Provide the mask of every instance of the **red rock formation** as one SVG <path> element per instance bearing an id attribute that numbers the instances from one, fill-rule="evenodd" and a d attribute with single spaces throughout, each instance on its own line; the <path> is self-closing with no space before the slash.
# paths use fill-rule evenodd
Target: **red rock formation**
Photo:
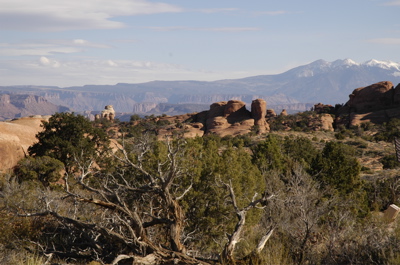
<path id="1" fill-rule="evenodd" d="M 114 110 L 112 105 L 108 105 L 104 107 L 106 108 L 101 112 L 101 118 L 103 118 L 111 121 L 114 120 L 115 114 L 115 110 Z"/>
<path id="2" fill-rule="evenodd" d="M 359 113 L 363 113 L 368 112 L 379 110 L 391 107 L 393 104 L 395 92 L 392 82 L 388 81 L 384 81 L 365 87 L 358 88 L 354 90 L 352 94 L 350 95 L 350 99 L 347 104 L 351 108 L 353 112 Z"/>
<path id="3" fill-rule="evenodd" d="M 220 116 L 224 116 L 225 108 L 227 101 L 220 101 L 222 102 L 217 102 L 210 105 L 210 109 L 207 113 L 207 118 L 215 117 Z"/>
<path id="4" fill-rule="evenodd" d="M 265 100 L 261 99 L 257 99 L 252 101 L 251 110 L 251 114 L 254 120 L 254 125 L 258 126 L 259 128 L 259 133 L 264 133 L 268 131 L 270 129 L 268 124 L 265 118 L 267 114 L 267 104 Z"/>
<path id="5" fill-rule="evenodd" d="M 224 117 L 226 117 L 234 115 L 238 116 L 239 115 L 247 115 L 248 113 L 248 112 L 245 107 L 246 104 L 242 101 L 236 100 L 231 100 L 229 101 L 228 101 L 224 109 Z"/>
<path id="6" fill-rule="evenodd" d="M 400 84 L 399 84 L 394 88 L 393 103 L 395 105 L 400 105 Z"/>
<path id="7" fill-rule="evenodd" d="M 365 122 L 380 123 L 386 122 L 393 118 L 400 118 L 400 85 L 397 85 L 394 89 L 391 81 L 384 81 L 365 87 L 358 88 L 353 91 L 348 102 L 337 111 L 335 123 L 350 126 L 357 126 Z"/>
<path id="8" fill-rule="evenodd" d="M 42 116 L 38 115 L 33 117 L 27 117 L 15 120 L 8 122 L 0 122 L 0 172 L 13 168 L 19 160 L 23 158 L 27 152 L 28 147 L 37 141 L 36 134 L 43 129 L 42 124 L 42 120 L 48 120 L 49 116 Z"/>
<path id="9" fill-rule="evenodd" d="M 332 105 L 328 105 L 320 103 L 314 105 L 314 111 L 319 114 L 326 113 L 333 113 L 334 111 L 334 107 Z"/>
<path id="10" fill-rule="evenodd" d="M 206 116 L 205 127 L 206 133 L 216 134 L 221 136 L 230 135 L 244 134 L 250 132 L 255 121 L 251 118 L 251 114 L 246 108 L 244 102 L 236 100 L 231 100 L 227 102 L 225 101 L 214 103 L 210 106 L 210 110 L 208 111 Z"/>
<path id="11" fill-rule="evenodd" d="M 267 109 L 267 114 L 265 115 L 269 118 L 272 117 L 276 117 L 277 115 L 275 111 L 273 110 L 275 109 Z"/>
<path id="12" fill-rule="evenodd" d="M 282 116 L 288 116 L 288 114 L 286 110 L 287 109 L 283 109 L 280 114 Z"/>
<path id="13" fill-rule="evenodd" d="M 321 126 L 319 129 L 319 130 L 330 131 L 334 131 L 333 125 L 334 121 L 334 120 L 330 114 L 321 114 L 320 118 Z"/>

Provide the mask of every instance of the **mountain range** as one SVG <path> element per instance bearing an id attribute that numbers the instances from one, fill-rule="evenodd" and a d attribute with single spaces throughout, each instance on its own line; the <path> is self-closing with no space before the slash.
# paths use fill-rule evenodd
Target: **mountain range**
<path id="1" fill-rule="evenodd" d="M 273 108 L 278 112 L 282 109 L 286 109 L 290 112 L 307 110 L 316 103 L 320 102 L 327 104 L 345 103 L 354 89 L 382 81 L 390 81 L 395 84 L 400 83 L 400 64 L 388 61 L 371 60 L 363 63 L 357 63 L 350 59 L 331 61 L 318 60 L 306 65 L 297 67 L 280 74 L 270 75 L 261 75 L 238 79 L 231 79 L 208 82 L 202 81 L 155 81 L 137 84 L 120 83 L 115 85 L 89 85 L 63 88 L 44 86 L 0 86 L 0 94 L 28 94 L 38 96 L 50 103 L 68 108 L 76 112 L 101 111 L 105 105 L 113 105 L 116 112 L 124 113 L 157 114 L 165 113 L 171 115 L 204 110 L 212 103 L 234 99 L 240 100 L 250 104 L 253 99 L 260 98 L 266 100 L 269 108 Z"/>

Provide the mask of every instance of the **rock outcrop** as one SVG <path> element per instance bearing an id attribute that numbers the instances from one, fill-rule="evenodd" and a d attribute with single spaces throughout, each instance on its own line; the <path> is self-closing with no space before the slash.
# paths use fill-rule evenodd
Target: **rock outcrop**
<path id="1" fill-rule="evenodd" d="M 237 100 L 223 101 L 211 104 L 209 111 L 202 112 L 194 117 L 195 120 L 204 124 L 204 128 L 205 134 L 215 134 L 220 136 L 245 134 L 251 132 L 255 125 L 257 125 L 259 134 L 269 131 L 269 126 L 265 118 L 267 113 L 265 100 L 261 99 L 257 99 L 252 101 L 251 111 L 247 111 L 245 102 Z"/>
<path id="2" fill-rule="evenodd" d="M 267 112 L 267 104 L 265 100 L 261 99 L 257 99 L 252 101 L 251 110 L 251 114 L 254 120 L 254 125 L 258 127 L 259 133 L 264 133 L 270 129 L 268 124 L 266 120 Z"/>
<path id="3" fill-rule="evenodd" d="M 113 106 L 111 105 L 108 105 L 104 107 L 106 108 L 101 112 L 101 118 L 103 118 L 111 121 L 114 120 L 115 116 L 115 112 Z"/>
<path id="4" fill-rule="evenodd" d="M 231 100 L 229 101 L 225 101 L 214 103 L 210 106 L 210 110 L 206 113 L 205 130 L 205 134 L 216 134 L 220 136 L 244 134 L 250 132 L 254 124 L 254 120 L 251 115 L 251 113 L 247 110 L 244 102 L 237 100 Z"/>
<path id="5" fill-rule="evenodd" d="M 313 108 L 315 112 L 319 114 L 326 113 L 334 113 L 334 109 L 335 109 L 332 105 L 328 105 L 320 103 L 316 104 L 315 104 Z"/>
<path id="6" fill-rule="evenodd" d="M 349 96 L 349 101 L 343 106 L 337 110 L 335 124 L 342 124 L 348 126 L 357 126 L 366 122 L 370 122 L 379 124 L 388 121 L 392 118 L 400 118 L 400 85 L 397 85 L 395 89 L 391 81 L 385 81 L 376 83 L 366 87 L 356 88 Z"/>
<path id="7" fill-rule="evenodd" d="M 239 100 L 222 101 L 211 104 L 209 110 L 198 113 L 189 114 L 170 117 L 171 116 L 159 117 L 160 121 L 165 120 L 170 122 L 171 126 L 166 126 L 162 129 L 158 131 L 159 138 L 163 138 L 167 135 L 171 135 L 176 131 L 183 130 L 185 137 L 191 137 L 202 136 L 205 134 L 215 134 L 221 136 L 221 137 L 229 135 L 240 135 L 248 133 L 255 129 L 253 125 L 257 125 L 257 133 L 263 133 L 269 131 L 269 125 L 266 120 L 266 103 L 262 98 L 254 100 L 250 111 L 246 109 L 246 103 Z M 184 128 L 175 125 L 177 123 L 182 123 Z"/>
<path id="8" fill-rule="evenodd" d="M 319 130 L 328 131 L 334 131 L 333 125 L 334 121 L 333 117 L 329 114 L 321 114 L 320 118 L 320 122 L 321 124 L 320 128 L 316 128 Z"/>
<path id="9" fill-rule="evenodd" d="M 277 115 L 274 109 L 267 109 L 267 112 L 266 117 L 271 118 L 272 117 L 276 117 Z"/>
<path id="10" fill-rule="evenodd" d="M 350 107 L 352 112 L 363 113 L 375 111 L 385 109 L 393 105 L 394 101 L 395 90 L 391 81 L 384 81 L 365 87 L 358 88 L 353 91 L 349 96 L 348 106 Z"/>

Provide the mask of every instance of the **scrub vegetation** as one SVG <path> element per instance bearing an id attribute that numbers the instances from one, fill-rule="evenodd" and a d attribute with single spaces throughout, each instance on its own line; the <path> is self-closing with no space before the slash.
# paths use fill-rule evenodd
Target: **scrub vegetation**
<path id="1" fill-rule="evenodd" d="M 38 142 L 29 148 L 29 154 L 10 172 L 2 174 L 0 183 L 0 264 L 254 264 L 400 264 L 400 227 L 397 221 L 385 220 L 383 212 L 392 204 L 399 204 L 400 178 L 392 141 L 398 134 L 399 121 L 395 120 L 381 126 L 367 126 L 348 129 L 338 127 L 335 132 L 317 132 L 303 128 L 307 124 L 299 121 L 295 130 L 282 132 L 278 126 L 268 134 L 219 137 L 215 135 L 186 139 L 177 134 L 161 141 L 152 133 L 155 127 L 165 124 L 148 123 L 135 116 L 130 123 L 93 123 L 81 116 L 69 113 L 58 113 L 43 125 L 43 131 L 37 135 Z M 292 120 L 305 120 L 304 114 Z"/>

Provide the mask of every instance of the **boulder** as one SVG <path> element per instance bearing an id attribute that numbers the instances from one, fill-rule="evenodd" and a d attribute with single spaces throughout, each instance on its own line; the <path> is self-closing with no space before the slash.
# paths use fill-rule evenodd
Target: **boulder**
<path id="1" fill-rule="evenodd" d="M 280 116 L 288 116 L 288 114 L 286 110 L 287 109 L 283 109 L 280 114 Z"/>
<path id="2" fill-rule="evenodd" d="M 384 212 L 384 219 L 385 217 L 386 221 L 391 222 L 395 221 L 400 211 L 400 207 L 394 204 L 391 204 Z"/>
<path id="3" fill-rule="evenodd" d="M 275 111 L 273 110 L 275 109 L 267 109 L 267 112 L 266 117 L 270 118 L 271 117 L 276 117 L 277 115 Z"/>

